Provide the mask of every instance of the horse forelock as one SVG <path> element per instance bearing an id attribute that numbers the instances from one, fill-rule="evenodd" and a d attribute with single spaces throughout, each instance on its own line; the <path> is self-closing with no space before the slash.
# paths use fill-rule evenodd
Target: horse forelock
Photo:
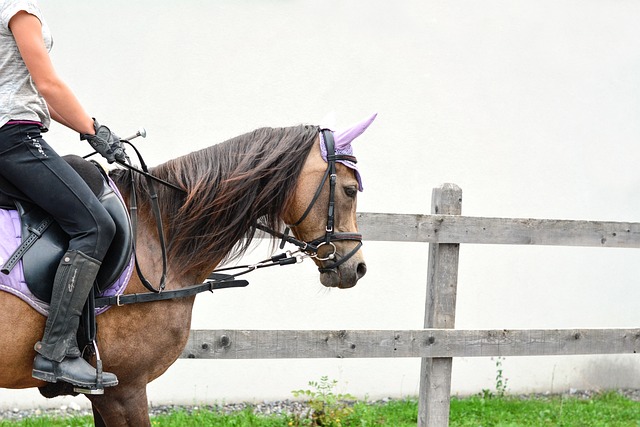
<path id="1" fill-rule="evenodd" d="M 313 126 L 298 126 L 285 128 L 262 128 L 221 143 L 169 161 L 152 169 L 153 174 L 185 189 L 185 194 L 160 184 L 156 186 L 167 233 L 169 259 L 198 274 L 206 273 L 216 265 L 239 257 L 249 248 L 255 233 L 254 224 L 259 221 L 275 229 L 281 226 L 280 216 L 287 201 L 292 195 L 304 163 L 312 145 L 318 134 L 318 128 Z M 147 194 L 146 181 L 138 176 L 133 179 L 139 194 Z M 148 198 L 141 195 L 139 205 L 148 207 Z"/>

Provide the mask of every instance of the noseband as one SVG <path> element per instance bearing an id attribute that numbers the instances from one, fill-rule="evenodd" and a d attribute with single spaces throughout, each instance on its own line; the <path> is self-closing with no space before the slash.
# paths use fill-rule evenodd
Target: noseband
<path id="1" fill-rule="evenodd" d="M 339 232 L 334 231 L 335 215 L 335 190 L 337 178 L 336 167 L 336 161 L 345 160 L 354 163 L 358 162 L 354 156 L 341 154 L 336 154 L 333 133 L 327 129 L 321 129 L 327 153 L 327 168 L 313 198 L 303 214 L 295 223 L 287 226 L 283 234 L 262 225 L 258 223 L 257 228 L 281 239 L 280 249 L 286 243 L 290 243 L 299 247 L 301 251 L 320 261 L 333 261 L 332 263 L 318 269 L 322 273 L 333 271 L 353 256 L 362 246 L 362 237 L 361 233 Z M 307 242 L 298 240 L 289 234 L 291 227 L 296 227 L 304 221 L 319 198 L 327 180 L 329 180 L 329 199 L 325 235 Z M 359 242 L 355 248 L 339 259 L 334 241 L 350 240 Z M 333 251 L 326 256 L 320 257 L 317 251 L 323 246 L 330 246 Z"/>

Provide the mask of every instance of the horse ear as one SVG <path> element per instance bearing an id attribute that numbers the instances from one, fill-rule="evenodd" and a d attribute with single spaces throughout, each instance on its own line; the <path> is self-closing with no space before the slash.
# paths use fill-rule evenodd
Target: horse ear
<path id="1" fill-rule="evenodd" d="M 363 133 L 371 124 L 377 116 L 377 113 L 375 113 L 367 118 L 353 125 L 345 130 L 342 130 L 334 132 L 334 137 L 336 150 L 343 148 L 351 144 L 352 141 Z"/>

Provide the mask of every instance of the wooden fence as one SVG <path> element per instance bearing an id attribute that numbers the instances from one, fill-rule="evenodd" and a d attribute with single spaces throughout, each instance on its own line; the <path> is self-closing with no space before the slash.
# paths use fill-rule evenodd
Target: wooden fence
<path id="1" fill-rule="evenodd" d="M 433 190 L 432 215 L 408 215 L 369 213 L 359 213 L 358 223 L 365 240 L 384 241 L 429 242 L 429 260 L 424 329 L 410 330 L 193 330 L 182 357 L 201 359 L 240 359 L 422 357 L 418 426 L 447 426 L 449 421 L 452 357 L 605 354 L 635 353 L 640 350 L 640 329 L 563 329 L 539 330 L 455 330 L 455 316 L 459 247 L 460 243 L 610 247 L 640 248 L 640 223 L 530 219 L 486 218 L 461 216 L 462 191 L 455 184 L 445 184 Z"/>

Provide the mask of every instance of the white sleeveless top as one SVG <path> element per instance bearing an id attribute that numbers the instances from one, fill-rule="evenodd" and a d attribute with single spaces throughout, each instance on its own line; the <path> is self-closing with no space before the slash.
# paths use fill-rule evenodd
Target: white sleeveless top
<path id="1" fill-rule="evenodd" d="M 9 22 L 14 15 L 20 11 L 25 11 L 37 17 L 42 25 L 42 34 L 46 49 L 50 51 L 53 43 L 50 31 L 35 0 L 0 0 L 0 127 L 4 125 L 10 120 L 25 120 L 41 122 L 46 129 L 50 125 L 50 115 L 44 98 L 39 94 L 23 61 L 12 34 L 9 28 Z"/>

